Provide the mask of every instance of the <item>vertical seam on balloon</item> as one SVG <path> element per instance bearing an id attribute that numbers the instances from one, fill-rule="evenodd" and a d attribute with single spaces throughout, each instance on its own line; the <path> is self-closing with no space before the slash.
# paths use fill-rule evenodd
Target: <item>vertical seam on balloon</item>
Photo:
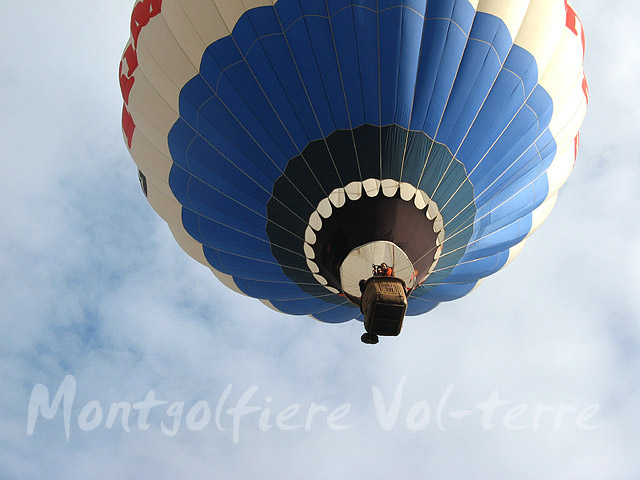
<path id="1" fill-rule="evenodd" d="M 383 162 L 382 139 L 382 96 L 381 73 L 381 61 L 380 40 L 381 42 L 380 33 L 380 19 L 379 0 L 376 0 L 376 10 L 377 32 L 377 49 L 378 57 L 377 55 L 378 83 L 378 117 L 379 119 L 378 124 L 379 156 L 379 171 L 380 181 L 382 181 L 383 175 Z"/>
<path id="2" fill-rule="evenodd" d="M 358 31 L 355 18 L 356 8 L 360 8 L 360 5 L 351 4 L 351 14 L 352 22 L 355 42 L 356 62 L 358 69 L 360 97 L 362 105 L 363 121 L 366 125 L 366 108 L 363 90 L 362 78 L 362 71 L 360 63 L 360 50 L 358 40 Z M 363 180 L 358 149 L 353 129 L 353 126 L 350 120 L 351 130 L 351 134 L 358 172 L 360 181 Z M 339 11 L 334 14 L 337 15 Z"/>
<path id="3" fill-rule="evenodd" d="M 308 24 L 306 20 L 307 16 L 303 14 L 302 18 L 304 23 L 306 32 L 309 39 L 315 62 L 318 68 L 318 74 L 323 87 L 324 93 L 327 100 L 327 104 L 331 113 L 334 124 L 337 130 L 338 126 L 335 119 L 327 91 L 322 74 L 319 69 L 319 65 L 315 50 L 311 41 L 311 37 Z M 350 116 L 342 79 L 340 63 L 335 44 L 331 22 L 331 17 L 329 14 L 328 8 L 325 3 L 327 10 L 327 16 L 317 15 L 313 15 L 326 20 L 329 24 L 332 34 L 332 40 L 334 44 L 334 50 L 336 65 L 339 73 L 344 97 L 345 95 L 345 110 L 351 126 Z M 340 175 L 328 142 L 325 134 L 320 125 L 319 120 L 318 123 L 324 139 L 324 143 L 336 170 L 341 187 L 344 187 L 344 182 Z M 302 80 L 302 76 L 300 74 L 301 83 L 305 84 Z M 310 105 L 314 108 L 309 98 Z M 293 59 L 293 54 L 291 51 L 292 57 Z"/>
<path id="4" fill-rule="evenodd" d="M 460 229 L 449 234 L 443 243 L 450 241 L 468 228 L 473 226 L 502 206 L 507 202 L 519 194 L 534 183 L 546 173 L 546 170 L 534 179 L 501 203 L 481 217 L 477 218 L 471 223 Z M 442 255 L 444 257 L 481 240 L 495 232 L 489 233 L 491 234 L 486 235 Z M 519 157 L 514 161 L 512 165 L 516 163 L 544 134 L 549 129 L 545 129 L 531 145 L 521 153 Z M 494 193 L 494 195 L 486 201 L 489 201 L 498 195 L 502 193 L 515 182 L 511 182 L 504 185 L 502 189 Z M 471 202 L 461 209 L 459 213 L 453 218 L 455 218 L 469 206 L 474 202 Z M 466 219 L 465 219 L 462 225 L 466 224 L 468 220 L 473 219 L 475 213 Z M 419 258 L 421 259 L 425 256 L 434 250 L 432 249 Z M 449 225 L 453 219 L 452 219 L 446 224 Z M 447 269 L 441 269 L 437 271 L 442 271 Z M 483 191 L 484 193 L 490 186 Z M 547 145 L 551 145 L 550 141 Z"/>
<path id="5" fill-rule="evenodd" d="M 413 115 L 416 97 L 416 92 L 418 88 L 418 80 L 420 73 L 420 64 L 422 56 L 423 45 L 425 38 L 425 34 L 427 22 L 427 14 L 429 2 L 430 1 L 426 0 L 424 9 L 423 22 L 420 40 L 420 46 L 417 61 L 415 79 L 413 83 L 413 92 L 407 127 L 407 130 L 403 150 L 399 181 L 403 181 L 402 180 L 406 158 L 407 150 Z M 419 184 L 415 186 L 417 188 Z"/>
<path id="6" fill-rule="evenodd" d="M 252 212 L 286 231 L 292 235 L 304 241 L 304 239 L 256 211 L 220 190 L 203 179 L 195 175 L 191 171 L 191 166 L 188 171 L 179 165 L 174 163 L 173 165 L 184 170 L 192 177 L 197 179 L 213 190 L 235 202 L 240 206 Z M 187 154 L 187 162 L 189 162 L 188 155 L 188 149 L 197 136 L 206 142 L 230 164 L 252 181 L 262 190 L 269 194 L 270 192 L 261 185 L 220 151 L 205 138 L 200 135 L 196 129 L 187 122 L 184 123 L 189 126 L 194 132 L 195 134 L 189 145 L 185 151 Z M 275 200 L 288 210 L 302 222 L 306 223 L 308 220 L 303 219 L 278 199 Z M 201 216 L 194 208 L 189 209 Z M 232 182 L 229 182 L 240 189 L 242 188 Z"/>
<path id="7" fill-rule="evenodd" d="M 452 158 L 456 157 L 463 145 L 469 133 L 473 127 L 489 96 L 512 49 L 514 44 L 512 43 L 509 50 L 505 56 L 504 60 L 500 60 L 499 56 L 492 44 L 475 38 L 469 37 L 469 39 L 490 45 L 500 62 L 500 67 L 480 106 L 466 132 L 459 144 L 457 149 Z M 443 176 L 438 183 L 433 193 L 434 196 L 437 191 L 442 180 L 451 166 L 451 160 Z M 468 179 L 471 172 L 466 174 Z M 434 141 L 437 136 L 437 132 L 434 136 Z M 485 63 L 488 56 L 488 54 L 485 58 Z M 447 202 L 451 200 L 451 196 Z M 495 34 L 497 37 L 497 30 Z"/>
<path id="8" fill-rule="evenodd" d="M 217 219 L 212 218 L 195 210 L 193 203 L 190 198 L 191 208 L 184 206 L 183 207 L 195 214 L 198 218 L 198 223 L 201 218 L 223 226 L 229 229 L 237 232 L 248 237 L 253 238 L 262 242 L 266 244 L 275 245 L 269 241 L 235 227 Z M 280 245 L 275 244 L 280 248 L 301 257 L 305 258 L 303 255 L 290 249 Z M 204 236 L 206 236 L 199 228 L 199 233 Z M 245 223 L 242 218 L 235 217 L 239 220 Z M 189 180 L 190 181 L 192 177 L 190 177 Z M 271 261 L 266 263 L 272 263 Z M 299 270 L 302 271 L 307 271 L 305 270 Z"/>
<path id="9" fill-rule="evenodd" d="M 449 23 L 447 31 L 447 38 L 449 37 L 449 33 L 451 28 L 451 25 L 455 25 L 463 34 L 467 38 L 467 42 L 469 40 L 469 36 L 465 33 L 461 26 L 451 18 L 441 17 L 426 18 L 426 9 L 425 12 L 425 25 L 427 20 L 445 20 Z M 423 177 L 429 155 L 430 155 L 433 144 L 432 144 L 427 155 L 423 169 L 420 177 L 417 183 L 419 184 Z M 407 135 L 407 141 L 408 139 L 408 135 L 411 125 L 411 121 L 413 113 L 413 102 L 412 104 L 412 111 L 411 111 L 409 123 Z M 462 55 L 458 64 L 458 70 L 462 59 Z M 418 70 L 416 73 L 416 86 L 417 84 Z M 405 162 L 404 153 L 403 155 L 403 168 Z M 444 53 L 441 57 L 441 64 L 444 57 Z M 434 88 L 437 81 L 437 76 L 434 82 Z M 443 112 L 443 116 L 446 109 L 446 103 Z M 446 41 L 443 49 L 443 53 L 446 46 Z M 424 26 L 422 34 L 424 37 Z M 414 92 L 414 103 L 415 101 L 415 90 Z M 450 96 L 452 89 L 451 89 L 448 96 Z M 434 139 L 437 134 L 437 130 L 436 129 L 436 135 L 434 135 Z M 406 143 L 405 145 L 405 154 L 406 152 Z M 450 151 L 449 147 L 446 148 Z M 422 49 L 422 43 L 421 45 L 421 51 Z M 451 14 L 453 15 L 453 10 Z M 456 75 L 457 77 L 457 70 Z M 455 83 L 455 77 L 454 80 Z M 453 89 L 453 83 L 452 86 Z M 426 123 L 426 117 L 425 120 Z M 464 53 L 464 48 L 463 51 Z M 419 64 L 418 67 L 419 69 Z M 442 121 L 442 116 L 441 119 Z"/>
<path id="10" fill-rule="evenodd" d="M 538 116 L 533 110 L 527 103 L 533 94 L 536 89 L 534 88 L 524 100 L 522 104 L 515 113 L 497 137 L 491 145 L 472 169 L 467 174 L 467 178 L 470 178 L 473 173 L 480 165 L 491 151 L 493 148 L 502 137 L 509 127 L 518 116 L 525 106 L 526 106 L 533 111 L 538 123 L 538 131 L 540 131 L 540 124 Z M 465 183 L 462 183 L 453 193 L 450 197 L 444 204 L 441 208 L 445 208 L 462 186 Z M 480 195 L 474 197 L 474 202 L 479 198 Z M 458 152 L 464 142 L 464 139 L 460 147 L 458 148 Z M 517 158 L 519 159 L 525 152 L 524 152 Z M 530 144 L 527 148 L 531 148 Z M 506 171 L 501 174 L 507 173 Z M 492 86 L 491 90 L 494 88 Z M 472 129 L 470 127 L 469 131 Z"/>
<path id="11" fill-rule="evenodd" d="M 538 172 L 537 170 L 538 178 L 542 178 L 546 173 L 546 169 L 543 169 L 544 157 L 541 151 L 540 151 L 536 142 L 534 145 L 538 157 L 540 157 L 540 161 L 538 165 Z M 538 194 L 536 190 L 536 185 L 535 181 L 532 185 L 533 191 L 533 204 L 536 205 Z M 543 199 L 540 205 L 545 200 Z M 557 146 L 556 148 L 556 154 L 557 152 Z M 546 130 L 548 131 L 548 127 Z M 533 212 L 533 208 L 531 212 Z"/>
<path id="12" fill-rule="evenodd" d="M 328 144 L 326 140 L 326 136 L 324 132 L 308 92 L 308 90 L 302 77 L 301 73 L 290 45 L 289 40 L 284 31 L 283 25 L 277 9 L 274 9 L 278 22 L 283 33 L 283 37 L 287 45 L 288 50 L 296 70 L 298 77 L 303 88 L 308 102 L 317 124 L 330 157 L 340 183 L 344 186 L 343 182 Z M 325 196 L 328 196 L 322 184 L 320 184 L 321 188 L 325 194 Z M 309 167 L 312 174 L 315 177 L 313 170 Z"/>
<path id="13" fill-rule="evenodd" d="M 550 132 L 548 126 L 516 159 L 501 175 L 476 197 L 476 199 L 480 198 L 492 185 L 521 158 L 530 148 L 535 146 L 536 150 L 540 153 L 540 150 L 537 143 L 542 137 L 545 133 Z M 512 182 L 505 185 L 503 189 L 498 191 L 490 198 L 486 201 L 490 201 L 497 195 L 503 192 L 507 188 L 511 186 L 514 183 Z M 573 120 L 579 114 L 582 107 L 582 101 L 576 108 L 571 118 Z M 548 169 L 541 172 L 539 177 L 538 177 L 533 181 L 537 181 L 541 175 L 545 175 Z M 569 127 L 569 122 L 559 131 L 561 132 Z M 543 149 L 552 144 L 551 140 L 545 145 Z M 525 188 L 532 184 L 531 183 L 524 187 Z M 552 137 L 552 140 L 555 141 L 555 138 Z M 541 166 L 537 167 L 541 169 Z"/>
<path id="14" fill-rule="evenodd" d="M 239 47 L 233 35 L 233 31 L 228 35 L 234 43 L 240 55 L 242 56 L 243 62 L 234 62 L 237 63 L 244 63 L 247 67 L 251 73 L 256 83 L 259 87 L 261 92 L 276 116 L 293 145 L 311 172 L 311 169 L 308 164 L 301 149 L 297 145 L 282 119 L 277 111 L 273 105 L 270 98 L 266 93 L 258 78 L 247 60 L 246 56 Z M 246 128 L 242 123 L 238 121 L 236 117 L 228 106 L 224 102 L 221 97 L 217 95 L 217 91 L 214 91 L 209 83 L 204 76 L 200 75 L 203 79 L 209 86 L 213 93 L 219 98 L 221 102 L 225 107 L 234 117 L 242 127 L 252 138 L 256 144 L 267 156 L 281 173 L 281 175 L 289 181 L 294 187 L 298 192 L 302 198 L 304 198 L 311 207 L 315 208 L 311 201 L 305 196 L 303 192 L 299 190 L 297 186 L 287 177 L 285 173 L 271 158 L 262 148 L 255 139 L 251 136 Z M 263 51 L 268 62 L 274 72 L 275 71 L 271 62 L 266 52 L 263 47 Z M 252 45 L 252 47 L 260 40 L 266 36 L 258 36 L 256 32 L 256 39 Z M 226 69 L 231 67 L 231 65 L 222 69 L 217 81 L 218 83 L 223 74 Z M 249 16 L 246 17 L 251 26 L 255 34 L 255 27 Z M 279 150 L 281 148 L 273 138 L 267 129 L 265 127 L 265 132 L 274 140 L 274 144 L 278 145 Z M 318 179 L 314 176 L 315 180 L 323 191 L 325 191 Z M 259 118 L 255 117 L 259 124 L 264 128 L 264 126 Z M 292 107 L 294 114 L 298 120 L 299 123 L 302 124 L 295 111 Z M 240 98 L 243 98 L 237 91 L 234 85 L 234 89 Z M 216 9 L 220 13 L 217 6 L 214 1 L 214 5 Z M 291 104 L 289 97 L 287 96 L 288 101 Z M 282 84 L 280 83 L 281 87 L 284 91 Z M 275 13 L 275 5 L 274 7 L 274 11 Z M 272 35 L 278 35 L 277 33 Z M 277 73 L 276 76 L 277 79 Z"/>
<path id="15" fill-rule="evenodd" d="M 143 78 L 147 80 L 153 91 L 155 91 L 164 104 L 175 113 L 178 118 L 179 116 L 179 112 L 176 112 L 172 105 L 162 96 L 157 88 L 153 84 L 145 73 L 143 68 L 139 67 L 136 71 L 136 78 Z M 137 108 L 136 104 L 135 97 L 131 97 L 126 107 L 134 107 L 138 110 L 138 114 L 144 118 L 151 125 L 155 128 L 161 133 L 162 129 L 153 121 L 146 116 L 141 110 L 143 109 Z"/>
<path id="16" fill-rule="evenodd" d="M 307 98 L 308 103 L 314 116 L 317 125 L 328 151 L 337 174 L 341 184 L 342 182 L 334 160 L 326 140 L 325 135 L 312 103 L 305 85 L 294 55 L 290 47 L 289 41 L 286 33 L 291 26 L 285 30 L 279 15 L 274 6 L 274 11 L 281 29 L 283 38 L 287 45 L 291 59 L 296 69 L 298 76 L 298 78 Z M 323 185 L 317 177 L 310 165 L 306 160 L 301 151 L 300 154 L 309 170 L 325 195 L 326 197 L 328 195 Z M 305 14 L 303 13 L 294 23 L 301 19 L 304 21 L 307 34 L 310 38 Z M 333 113 L 331 110 L 329 101 L 325 89 L 325 98 L 327 98 L 327 102 L 333 118 Z M 309 15 L 312 16 L 316 16 L 321 18 L 325 17 L 318 15 Z M 314 208 L 318 205 L 311 205 Z M 313 49 L 313 45 L 311 45 L 312 51 Z M 314 52 L 314 59 L 315 57 L 315 50 Z M 321 81 L 323 81 L 320 74 Z M 335 118 L 334 120 L 334 126 L 335 124 Z M 269 62 L 271 64 L 270 59 Z"/>
<path id="17" fill-rule="evenodd" d="M 326 101 L 327 107 L 334 125 L 337 129 L 337 124 L 330 99 L 325 85 L 325 81 L 321 71 L 320 72 L 319 64 L 313 42 L 312 42 L 307 19 L 309 17 L 315 17 L 323 19 L 327 18 L 321 15 L 305 15 L 303 14 L 291 23 L 287 28 L 282 30 L 285 36 L 294 25 L 300 21 L 304 22 L 304 27 L 312 54 L 315 62 L 316 70 L 318 77 L 323 88 L 324 97 Z M 291 51 L 292 59 L 293 57 L 293 52 Z M 323 136 L 325 134 L 321 131 Z M 282 23 L 280 27 L 283 27 Z"/>
<path id="18" fill-rule="evenodd" d="M 528 188 L 546 173 L 545 170 L 530 182 L 522 187 L 521 189 L 514 193 L 508 198 L 481 217 L 477 218 L 471 223 L 449 235 L 443 244 L 451 240 L 468 228 L 475 225 L 499 208 L 506 204 L 510 200 Z M 455 252 L 463 248 L 467 248 L 468 246 L 481 240 L 492 234 L 492 233 L 483 236 L 463 246 L 442 255 L 443 257 Z M 489 201 L 505 191 L 514 184 L 515 180 L 506 184 L 489 199 L 486 201 Z M 475 215 L 470 216 L 464 221 L 463 225 L 475 216 Z M 465 210 L 471 203 L 459 211 L 461 212 Z M 521 156 L 529 150 L 527 149 Z M 545 133 L 543 132 L 539 138 Z M 532 159 L 536 157 L 536 154 Z M 487 187 L 486 191 L 490 187 Z"/>
<path id="19" fill-rule="evenodd" d="M 334 126 L 337 127 L 337 124 L 327 90 L 324 79 L 320 70 L 316 53 L 313 42 L 312 42 L 308 24 L 307 22 L 307 18 L 319 18 L 325 20 L 329 17 L 321 15 L 305 15 L 303 14 L 292 22 L 287 28 L 282 30 L 285 37 L 293 26 L 300 21 L 302 21 L 309 41 L 309 45 L 314 59 L 319 80 L 323 87 L 324 96 L 327 104 L 327 108 L 330 113 Z M 291 56 L 295 64 L 295 59 L 292 50 L 290 49 Z M 313 105 L 309 97 L 309 104 L 315 113 Z M 325 135 L 321 128 L 319 129 L 323 138 Z M 317 118 L 318 127 L 321 125 Z M 300 83 L 304 86 L 302 79 Z M 318 139 L 311 139 L 312 141 Z M 300 79 L 302 78 L 300 74 Z"/>
<path id="20" fill-rule="evenodd" d="M 188 170 L 177 164 L 174 166 L 184 171 L 189 174 L 189 183 L 192 177 L 193 178 L 197 179 L 207 186 L 221 195 L 236 203 L 241 207 L 270 222 L 294 236 L 303 241 L 305 240 L 301 237 L 274 222 L 267 217 L 249 207 L 238 200 L 230 196 L 224 192 L 209 184 L 200 178 L 194 175 Z M 163 195 L 170 200 L 174 200 L 177 205 L 188 210 L 196 215 L 202 216 L 204 218 L 236 230 L 241 233 L 252 236 L 252 235 L 248 233 L 207 216 L 196 211 L 192 203 L 191 208 L 181 204 L 176 200 L 175 196 L 170 197 L 165 193 L 159 190 L 159 194 Z M 239 220 L 244 221 L 242 217 L 235 217 Z M 302 257 L 302 253 L 297 255 Z M 284 248 L 278 244 L 277 246 Z M 191 202 L 190 197 L 189 200 Z"/>
<path id="21" fill-rule="evenodd" d="M 359 173 L 360 171 L 360 167 L 356 149 L 355 148 L 355 141 L 353 133 L 353 126 L 345 89 L 341 66 L 333 29 L 332 20 L 332 15 L 330 14 L 328 5 L 326 0 L 325 1 L 325 6 L 327 13 L 327 19 L 332 39 L 337 68 L 340 79 L 345 107 L 346 112 L 355 152 Z M 354 4 L 350 4 L 334 14 L 335 15 L 348 8 Z M 338 177 L 343 188 L 344 186 L 344 182 L 341 178 L 338 172 Z M 327 141 L 326 146 L 329 151 L 329 145 Z M 334 156 L 330 153 L 332 160 Z M 305 20 L 305 25 L 308 27 Z M 361 173 L 359 178 L 362 178 Z M 338 171 L 337 166 L 336 169 Z"/>
<path id="22" fill-rule="evenodd" d="M 302 258 L 307 258 L 302 254 L 281 245 L 268 241 L 230 225 L 217 219 L 215 219 L 196 210 L 190 197 L 187 195 L 190 205 L 180 205 L 181 208 L 189 211 L 198 217 L 198 219 L 202 218 L 221 225 L 237 232 L 283 249 L 292 253 Z M 252 212 L 286 231 L 304 242 L 304 239 L 294 233 L 272 221 L 266 217 L 245 205 L 241 204 L 240 202 L 214 187 L 211 187 L 213 190 L 235 202 L 240 206 Z M 189 174 L 188 185 L 192 178 L 198 178 Z M 244 223 L 248 223 L 240 217 L 234 217 L 236 218 Z M 189 172 L 178 165 L 177 167 L 189 173 Z M 208 247 L 213 248 L 201 242 L 198 242 Z M 307 272 L 306 270 L 298 269 L 299 271 Z M 200 230 L 198 231 L 203 235 L 204 235 Z M 216 209 L 214 206 L 210 208 Z M 297 267 L 290 267 L 295 269 Z"/>
<path id="23" fill-rule="evenodd" d="M 207 44 L 206 46 L 207 43 L 191 20 L 187 12 L 183 6 L 182 3 L 178 3 L 179 6 L 185 15 L 185 17 L 200 40 L 203 45 L 205 50 L 206 50 Z M 170 27 L 169 26 L 170 31 L 172 31 Z M 223 22 L 224 24 L 224 19 Z M 177 36 L 176 39 L 177 41 Z"/>
<path id="24" fill-rule="evenodd" d="M 451 84 L 444 107 L 443 108 L 438 124 L 434 133 L 432 142 L 427 153 L 421 173 L 417 183 L 421 183 L 426 170 L 427 165 L 435 144 L 438 133 L 446 112 L 457 78 L 465 53 L 469 44 L 470 34 L 476 19 L 478 11 L 474 8 L 474 15 L 469 29 L 469 33 L 463 32 L 466 38 L 466 42 L 459 59 L 455 75 Z M 435 190 L 432 193 L 427 192 L 430 196 L 430 198 L 434 198 Z M 443 179 L 446 174 L 447 169 L 442 175 L 440 181 Z M 453 154 L 447 146 L 453 158 L 454 158 Z"/>
<path id="25" fill-rule="evenodd" d="M 372 11 L 372 9 L 367 8 L 361 5 L 353 5 L 352 17 L 353 23 L 354 34 L 356 45 L 356 54 L 358 61 L 357 63 L 358 67 L 359 78 L 362 79 L 363 77 L 361 62 L 360 42 L 358 41 L 359 35 L 358 25 L 356 21 L 356 12 L 355 7 L 362 9 L 360 10 L 365 10 Z M 360 94 L 363 107 L 363 118 L 364 124 L 367 124 L 366 105 L 364 91 L 364 87 L 361 81 L 360 86 Z M 360 177 L 362 181 L 362 174 L 360 170 L 360 165 L 358 161 L 358 166 L 360 173 Z M 354 141 L 354 148 L 356 148 L 357 153 L 357 149 Z"/>
<path id="26" fill-rule="evenodd" d="M 194 131 L 195 136 L 199 137 L 204 141 L 223 158 L 231 165 L 243 174 L 257 186 L 268 194 L 272 193 L 264 187 L 230 158 L 207 139 L 199 133 L 198 126 L 195 127 L 181 117 L 185 124 Z M 190 172 L 188 173 L 212 188 L 215 188 L 203 179 L 194 175 Z M 196 123 L 199 123 L 200 113 L 200 109 L 196 118 Z M 289 210 L 302 221 L 306 221 L 298 216 L 294 212 Z M 202 104 L 205 104 L 214 97 L 212 97 Z M 236 187 L 241 188 L 240 186 L 234 184 Z M 194 137 L 191 142 L 196 138 Z"/>
<path id="27" fill-rule="evenodd" d="M 397 66 L 395 70 L 395 101 L 393 107 L 393 111 L 392 120 L 395 125 L 397 119 L 398 103 L 398 99 L 400 96 L 400 72 L 402 57 L 402 50 L 404 39 L 402 33 L 404 29 L 405 21 L 405 8 L 407 8 L 405 4 L 406 0 L 402 0 L 402 7 L 400 11 L 401 19 L 400 26 L 398 30 L 399 44 L 397 52 Z M 388 166 L 391 167 L 391 164 Z"/>
<path id="28" fill-rule="evenodd" d="M 162 66 L 160 62 L 157 61 L 150 48 L 146 46 L 145 42 L 141 41 L 138 45 L 137 51 L 142 52 L 146 52 L 150 58 L 154 61 L 156 65 L 169 81 L 179 92 L 180 88 Z M 143 66 L 139 64 L 136 70 L 136 77 L 140 73 L 143 78 L 147 81 L 150 86 L 170 109 L 176 113 L 179 117 L 179 113 L 169 101 L 163 96 L 150 77 L 146 75 Z M 173 34 L 170 30 L 163 16 L 159 15 L 157 18 L 161 19 L 165 24 L 173 37 Z M 195 67 L 195 71 L 197 71 L 197 67 Z M 131 97 L 130 100 L 134 100 Z"/>
<path id="29" fill-rule="evenodd" d="M 230 36 L 243 59 L 242 62 L 236 62 L 236 64 L 240 63 L 244 63 L 250 72 L 273 111 L 293 145 L 300 155 L 311 172 L 311 170 L 302 151 L 297 145 L 282 119 L 276 110 L 271 101 L 254 72 L 245 55 L 239 47 L 233 35 Z M 217 92 L 212 90 L 215 95 L 225 107 L 243 129 L 251 138 L 254 142 L 263 152 L 280 172 L 282 176 L 290 182 L 298 192 L 302 198 L 304 198 L 311 207 L 315 207 L 309 199 L 304 194 L 287 176 L 284 170 L 279 167 L 267 153 L 255 138 L 249 132 L 247 128 L 243 125 Z M 263 122 L 258 117 L 254 115 L 255 120 L 259 123 L 267 134 L 282 153 L 280 146 L 271 135 L 269 131 L 264 126 Z M 236 92 L 248 108 L 251 111 L 250 107 L 244 100 L 244 99 L 236 89 L 232 82 L 230 82 Z M 220 80 L 225 71 L 233 65 L 231 65 L 223 69 L 217 81 L 219 83 Z M 266 57 L 273 71 L 273 66 L 266 52 L 263 48 Z M 315 180 L 323 191 L 325 191 L 318 180 L 314 175 Z M 292 106 L 292 109 L 299 123 L 302 124 L 295 111 Z M 265 36 L 257 38 L 259 40 L 265 37 Z M 203 80 L 208 83 L 202 75 Z M 251 23 L 250 18 L 248 23 Z M 252 28 L 255 30 L 252 23 Z"/>
<path id="30" fill-rule="evenodd" d="M 512 123 L 525 106 L 529 107 L 529 109 L 533 111 L 527 103 L 533 93 L 536 89 L 534 88 L 530 93 L 514 115 L 504 128 L 500 134 L 474 167 L 468 174 L 467 177 L 470 177 L 476 169 L 483 161 Z M 509 171 L 514 164 L 535 144 L 548 129 L 547 125 L 534 142 L 527 146 L 523 152 L 503 171 L 499 177 L 494 180 L 494 182 L 482 192 L 474 197 L 474 202 L 482 196 L 487 190 L 491 186 L 508 171 Z M 461 187 L 461 184 L 443 206 L 444 209 L 449 202 Z M 538 126 L 538 131 L 540 131 L 540 122 L 538 117 L 534 110 Z"/>
<path id="31" fill-rule="evenodd" d="M 198 107 L 198 116 L 202 115 L 204 117 L 214 126 L 216 122 L 212 122 L 202 111 L 202 107 L 207 103 L 216 97 L 234 119 L 262 152 L 270 161 L 283 177 L 290 181 L 283 170 L 279 166 L 273 159 L 264 149 L 260 144 L 238 118 L 232 110 L 224 101 L 218 94 L 216 91 L 212 91 L 213 96 L 208 99 L 204 102 Z M 242 153 L 242 150 L 236 143 L 233 139 L 229 138 L 226 134 L 222 133 L 218 128 L 215 129 Z M 307 202 L 311 207 L 315 207 L 298 188 L 294 184 L 294 187 L 298 192 Z M 258 168 L 265 176 L 269 176 L 260 167 L 260 165 L 250 160 L 252 164 Z M 254 115 L 255 120 L 264 128 L 261 120 Z M 277 145 L 277 144 L 269 132 L 265 129 L 266 134 L 275 142 L 273 143 Z M 248 159 L 250 158 L 243 153 L 243 156 Z M 241 96 L 236 89 L 236 93 L 241 97 Z M 278 149 L 284 154 L 278 145 Z M 251 177 L 243 171 L 250 179 Z M 245 101 L 245 106 L 249 107 Z M 198 135 L 202 137 L 198 130 Z M 245 62 L 238 62 L 241 63 L 247 63 Z M 205 82 L 207 81 L 202 77 Z M 266 189 L 262 188 L 269 193 Z M 215 149 L 220 153 L 218 149 Z"/>
<path id="32" fill-rule="evenodd" d="M 544 170 L 535 178 L 521 188 L 521 189 L 514 193 L 508 198 L 481 217 L 476 219 L 473 224 L 474 224 L 481 220 L 492 213 L 513 198 L 532 185 L 545 175 L 546 175 L 547 171 L 548 170 Z M 462 247 L 442 255 L 445 256 L 455 251 L 478 242 L 479 241 L 491 235 L 496 232 L 508 227 L 516 221 L 510 224 L 503 227 L 473 241 L 474 242 L 470 242 L 464 247 Z M 500 193 L 504 192 L 507 188 L 513 184 L 513 181 L 505 186 L 499 191 L 494 194 L 489 201 Z M 545 129 L 545 130 L 529 147 L 536 145 L 536 150 L 539 152 L 539 150 L 536 143 L 549 129 Z M 460 233 L 465 229 L 469 227 L 468 226 L 463 229 L 453 233 L 446 241 L 454 237 Z M 551 144 L 549 141 L 545 146 L 545 147 Z M 526 153 L 527 149 L 519 158 Z M 580 111 L 576 110 L 576 114 Z M 535 156 L 541 155 L 540 153 Z"/>

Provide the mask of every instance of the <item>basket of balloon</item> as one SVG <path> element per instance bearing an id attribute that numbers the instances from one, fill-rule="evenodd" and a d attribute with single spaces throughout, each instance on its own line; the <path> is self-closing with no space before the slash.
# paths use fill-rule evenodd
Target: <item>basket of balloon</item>
<path id="1" fill-rule="evenodd" d="M 366 332 L 362 337 L 363 343 L 377 343 L 377 336 L 396 336 L 400 334 L 407 307 L 406 288 L 403 280 L 395 277 L 380 276 L 370 278 L 363 286 L 363 292 L 361 300 L 361 310 L 363 314 Z"/>

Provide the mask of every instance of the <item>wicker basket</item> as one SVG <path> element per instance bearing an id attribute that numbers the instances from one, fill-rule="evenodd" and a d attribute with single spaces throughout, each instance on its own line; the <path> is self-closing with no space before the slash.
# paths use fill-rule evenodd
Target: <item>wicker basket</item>
<path id="1" fill-rule="evenodd" d="M 396 336 L 400 333 L 407 307 L 407 302 L 405 284 L 403 280 L 393 277 L 372 277 L 365 284 L 361 300 L 361 310 L 364 315 L 366 331 L 377 335 L 388 336 Z"/>

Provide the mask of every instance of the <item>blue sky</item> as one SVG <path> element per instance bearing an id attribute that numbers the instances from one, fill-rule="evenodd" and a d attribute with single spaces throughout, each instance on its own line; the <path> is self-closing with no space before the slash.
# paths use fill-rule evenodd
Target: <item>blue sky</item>
<path id="1" fill-rule="evenodd" d="M 131 1 L 31 1 L 0 5 L 2 45 L 0 104 L 3 112 L 0 223 L 0 479 L 209 478 L 399 478 L 640 479 L 640 417 L 637 410 L 640 399 L 640 254 L 635 198 L 640 183 L 637 92 L 640 76 L 635 23 L 640 16 L 640 4 L 632 0 L 574 0 L 587 34 L 586 67 L 591 97 L 576 168 L 560 195 L 556 209 L 513 264 L 487 281 L 468 297 L 406 321 L 402 335 L 373 347 L 360 344 L 361 324 L 325 325 L 304 317 L 286 317 L 224 288 L 206 269 L 185 255 L 140 192 L 135 168 L 122 141 L 117 66 L 127 37 Z M 76 380 L 68 442 L 61 408 L 52 420 L 39 416 L 31 436 L 26 432 L 30 397 L 37 383 L 47 386 L 52 398 L 67 374 Z M 140 428 L 133 410 L 126 431 L 119 416 L 110 429 L 106 420 L 112 402 L 141 403 L 150 392 L 166 403 L 151 410 L 146 431 Z M 232 408 L 253 392 L 249 403 L 259 409 L 242 417 L 234 438 Z M 91 430 L 80 416 L 98 403 L 105 417 Z M 191 408 L 208 404 L 212 419 L 187 418 Z M 176 435 L 168 435 L 177 416 L 166 412 L 171 404 L 184 408 Z M 491 398 L 504 401 L 487 420 Z M 397 420 L 388 411 L 396 395 Z M 276 424 L 278 412 L 292 416 Z M 216 423 L 216 407 L 224 400 Z"/>

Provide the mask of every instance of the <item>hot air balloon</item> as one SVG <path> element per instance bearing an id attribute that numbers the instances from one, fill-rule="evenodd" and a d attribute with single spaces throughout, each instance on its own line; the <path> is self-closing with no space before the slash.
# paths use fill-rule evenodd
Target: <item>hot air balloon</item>
<path id="1" fill-rule="evenodd" d="M 588 91 L 583 69 L 585 39 L 581 22 L 566 0 L 137 0 L 133 8 L 130 37 L 120 64 L 120 84 L 124 101 L 122 124 L 125 142 L 138 168 L 142 189 L 152 207 L 166 221 L 179 245 L 231 289 L 259 299 L 274 310 L 333 323 L 364 319 L 368 334 L 362 340 L 375 343 L 377 334 L 397 335 L 404 315 L 418 315 L 470 293 L 482 279 L 506 266 L 549 214 L 577 156 L 579 128 L 586 112 Z"/>

